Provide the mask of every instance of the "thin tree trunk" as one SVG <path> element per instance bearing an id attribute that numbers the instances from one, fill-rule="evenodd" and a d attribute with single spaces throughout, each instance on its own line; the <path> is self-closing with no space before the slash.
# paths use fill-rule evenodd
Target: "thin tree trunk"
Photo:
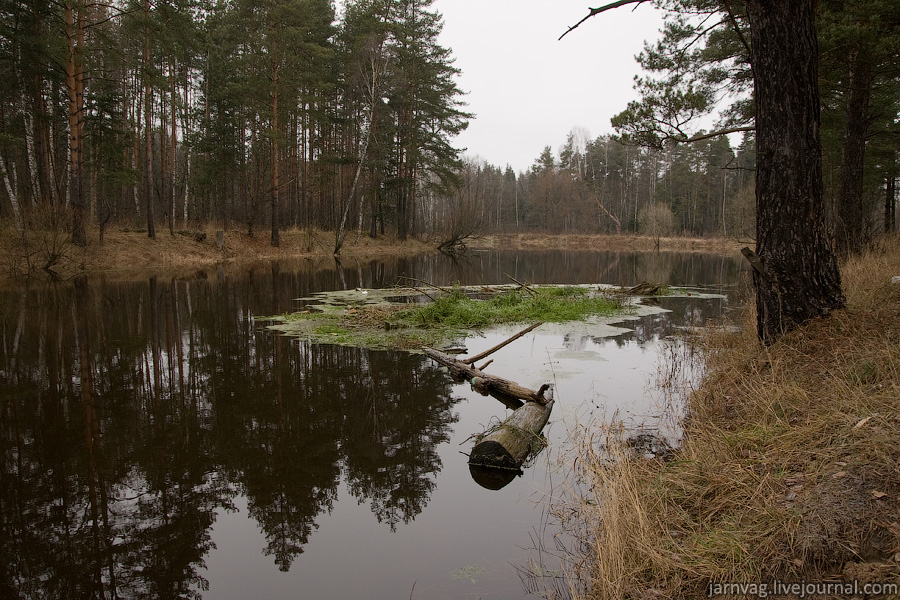
<path id="1" fill-rule="evenodd" d="M 896 179 L 893 175 L 889 175 L 886 184 L 886 190 L 884 210 L 884 233 L 890 233 L 894 232 L 896 228 L 895 215 L 895 199 Z"/>
<path id="2" fill-rule="evenodd" d="M 372 137 L 375 124 L 375 112 L 379 99 L 380 82 L 386 65 L 382 52 L 384 42 L 380 41 L 370 48 L 366 70 L 366 110 L 362 117 L 362 123 L 360 129 L 360 143 L 357 166 L 351 186 L 346 198 L 339 224 L 336 230 L 335 245 L 333 254 L 338 255 L 343 245 L 346 229 L 346 224 L 358 186 L 361 172 L 368 155 L 368 148 Z M 360 200 L 358 209 L 360 213 L 359 222 L 359 228 L 361 231 L 362 217 L 362 200 Z"/>
<path id="3" fill-rule="evenodd" d="M 278 85 L 279 74 L 278 51 L 277 45 L 273 50 L 272 77 L 272 126 L 271 149 L 271 182 L 272 186 L 271 197 L 271 246 L 276 247 L 280 246 L 280 241 L 278 221 L 279 193 L 279 157 L 277 140 L 278 136 L 278 98 L 279 94 Z"/>
<path id="4" fill-rule="evenodd" d="M 10 200 L 14 217 L 16 228 L 20 235 L 24 235 L 24 226 L 21 214 L 19 203 L 14 186 L 6 166 L 6 163 L 1 153 L 0 155 L 0 176 L 2 176 L 6 190 Z"/>
<path id="5" fill-rule="evenodd" d="M 83 98 L 83 67 L 80 56 L 84 46 L 84 20 L 83 7 L 69 2 L 65 4 L 65 18 L 68 54 L 66 70 L 66 83 L 69 113 L 68 121 L 69 129 L 69 196 L 72 208 L 72 244 L 82 247 L 87 245 L 84 217 L 83 172 L 83 133 L 82 120 Z"/>
<path id="6" fill-rule="evenodd" d="M 145 142 L 144 153 L 144 192 L 147 221 L 147 228 L 148 238 L 156 239 L 152 197 L 153 189 L 153 162 L 152 152 L 153 148 L 152 133 L 152 89 L 149 76 L 150 64 L 150 35 L 149 26 L 145 24 L 143 44 L 143 65 L 144 72 L 143 76 L 144 98 L 144 138 Z M 144 18 L 149 21 L 150 15 L 150 0 L 144 0 Z"/>
<path id="7" fill-rule="evenodd" d="M 366 118 L 361 134 L 362 140 L 359 152 L 359 159 L 350 190 L 347 196 L 339 224 L 336 231 L 335 245 L 333 255 L 339 255 L 343 245 L 346 231 L 346 224 L 350 209 L 353 203 L 353 199 L 356 193 L 362 168 L 367 156 L 367 152 L 370 138 L 371 124 L 371 120 L 374 110 L 372 105 L 369 106 L 369 114 Z"/>
<path id="8" fill-rule="evenodd" d="M 177 140 L 177 102 L 176 104 L 177 93 L 174 63 L 171 57 L 169 62 L 170 82 L 170 123 L 171 129 L 170 133 L 169 164 L 169 224 L 170 234 L 174 236 L 174 227 L 176 203 L 176 162 Z"/>
<path id="9" fill-rule="evenodd" d="M 756 193 L 757 197 L 757 252 L 761 265 L 754 274 L 756 289 L 758 336 L 766 344 L 771 344 L 787 330 L 845 305 L 837 262 L 826 237 L 822 191 L 822 170 L 817 62 L 818 53 L 812 1 L 749 0 L 747 5 L 752 37 L 752 61 L 755 82 L 757 149 Z"/>

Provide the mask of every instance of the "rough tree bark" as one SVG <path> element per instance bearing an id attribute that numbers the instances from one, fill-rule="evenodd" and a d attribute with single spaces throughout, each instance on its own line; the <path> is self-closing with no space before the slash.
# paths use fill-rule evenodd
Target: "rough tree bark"
<path id="1" fill-rule="evenodd" d="M 822 165 L 820 139 L 820 108 L 818 90 L 818 50 L 814 20 L 814 0 L 747 0 L 746 7 L 751 33 L 751 62 L 753 70 L 756 108 L 757 167 L 756 176 L 757 215 L 757 252 L 753 253 L 758 335 L 765 344 L 770 344 L 786 331 L 845 304 L 837 262 L 826 235 L 822 193 Z M 640 4 L 648 0 L 618 0 L 601 7 L 590 9 L 590 13 L 566 31 L 561 38 L 597 14 L 629 4 Z"/>
<path id="2" fill-rule="evenodd" d="M 753 272 L 756 291 L 758 336 L 766 344 L 771 344 L 785 331 L 845 305 L 837 262 L 826 235 L 823 205 L 817 60 L 818 50 L 814 23 L 813 0 L 786 2 L 782 0 L 747 0 L 747 11 L 751 26 L 751 42 L 756 104 L 757 156 L 756 188 L 757 200 L 757 254 L 763 266 Z"/>
<path id="3" fill-rule="evenodd" d="M 533 454 L 536 447 L 541 448 L 540 438 L 541 433 L 548 421 L 554 402 L 552 400 L 544 404 L 533 402 L 527 402 L 519 408 L 497 428 L 487 435 L 474 446 L 469 456 L 468 465 L 514 470 L 518 471 L 529 456 Z"/>

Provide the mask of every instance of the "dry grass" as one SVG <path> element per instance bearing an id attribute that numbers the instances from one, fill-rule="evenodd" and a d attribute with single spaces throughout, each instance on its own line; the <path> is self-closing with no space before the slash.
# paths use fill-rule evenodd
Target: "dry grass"
<path id="1" fill-rule="evenodd" d="M 257 231 L 253 237 L 236 230 L 226 231 L 224 248 L 219 250 L 216 243 L 216 225 L 208 225 L 197 230 L 206 234 L 206 240 L 196 241 L 192 235 L 170 234 L 166 228 L 158 228 L 155 240 L 148 238 L 145 231 L 134 231 L 117 227 L 108 229 L 101 243 L 97 228 L 89 229 L 87 248 L 74 247 L 69 241 L 69 236 L 62 227 L 50 229 L 29 229 L 23 240 L 11 226 L 0 232 L 0 253 L 4 258 L 0 267 L 0 277 L 20 277 L 41 273 L 49 262 L 49 269 L 64 279 L 81 273 L 100 272 L 126 275 L 155 268 L 171 271 L 187 270 L 223 263 L 251 263 L 260 261 L 285 260 L 332 256 L 334 233 L 317 230 L 293 229 L 280 231 L 280 247 L 271 247 L 268 231 Z M 364 234 L 357 243 L 354 235 L 348 235 L 342 253 L 343 258 L 409 255 L 433 251 L 433 246 L 418 240 L 408 240 L 402 243 L 391 237 L 373 239 Z"/>
<path id="2" fill-rule="evenodd" d="M 469 244 L 473 248 L 521 249 L 534 250 L 561 249 L 586 250 L 637 251 L 656 251 L 656 241 L 653 237 L 630 235 L 551 234 L 531 233 L 521 234 L 495 234 L 486 236 Z M 740 241 L 732 239 L 718 238 L 664 237 L 660 240 L 659 250 L 663 252 L 712 252 L 729 253 L 738 251 L 741 247 L 754 244 L 749 241 Z"/>
<path id="3" fill-rule="evenodd" d="M 702 341 L 708 373 L 702 387 L 691 396 L 685 442 L 672 462 L 640 460 L 620 450 L 614 462 L 586 435 L 578 451 L 580 487 L 592 492 L 572 495 L 555 510 L 570 525 L 576 513 L 576 531 L 588 556 L 574 559 L 572 596 L 586 599 L 707 597 L 709 583 L 817 580 L 900 581 L 900 439 L 900 285 L 890 285 L 890 276 L 900 274 L 900 242 L 896 238 L 844 266 L 843 277 L 849 306 L 787 335 L 770 349 L 762 348 L 755 339 L 751 315 L 740 333 L 710 332 Z"/>
<path id="4" fill-rule="evenodd" d="M 150 270 L 165 270 L 168 274 L 187 273 L 195 269 L 223 263 L 250 263 L 264 261 L 315 258 L 331 258 L 335 233 L 321 230 L 289 229 L 280 231 L 280 247 L 270 246 L 269 232 L 259 228 L 252 237 L 234 228 L 226 232 L 224 249 L 217 249 L 215 235 L 219 224 L 208 224 L 196 230 L 206 234 L 206 240 L 197 241 L 190 235 L 170 234 L 165 227 L 158 228 L 156 240 L 149 239 L 145 232 L 110 226 L 101 242 L 97 227 L 89 227 L 87 248 L 72 246 L 67 228 L 69 216 L 63 211 L 55 214 L 46 211 L 31 215 L 24 238 L 8 223 L 0 229 L 0 279 L 28 277 L 36 275 L 68 279 L 78 274 L 101 272 L 107 275 L 127 277 Z M 558 249 L 562 248 L 628 251 L 647 251 L 656 249 L 654 240 L 646 237 L 632 236 L 523 234 L 499 234 L 483 238 L 472 244 L 471 248 L 522 249 Z M 426 240 L 410 239 L 401 243 L 391 234 L 374 240 L 363 234 L 359 240 L 352 234 L 347 236 L 342 252 L 342 258 L 393 256 L 407 256 L 436 251 L 436 244 Z M 662 238 L 661 251 L 710 252 L 733 252 L 742 245 L 733 240 L 688 238 Z"/>

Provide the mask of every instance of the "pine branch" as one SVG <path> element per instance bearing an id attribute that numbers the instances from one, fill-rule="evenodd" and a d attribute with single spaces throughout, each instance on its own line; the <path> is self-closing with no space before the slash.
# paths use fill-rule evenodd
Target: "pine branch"
<path id="1" fill-rule="evenodd" d="M 629 4 L 640 4 L 649 0 L 619 0 L 598 8 L 591 8 L 589 14 L 580 20 L 579 22 L 572 26 L 558 38 L 558 42 L 569 33 L 578 27 L 584 22 L 590 18 L 605 11 L 617 8 Z"/>

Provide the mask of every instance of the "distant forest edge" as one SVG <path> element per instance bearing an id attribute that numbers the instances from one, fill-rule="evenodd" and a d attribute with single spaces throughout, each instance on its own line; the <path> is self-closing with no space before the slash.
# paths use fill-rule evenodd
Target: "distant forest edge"
<path id="1" fill-rule="evenodd" d="M 0 4 L 0 59 L 8 76 L 0 93 L 0 222 L 14 223 L 20 232 L 58 222 L 82 246 L 86 223 L 103 229 L 111 224 L 144 228 L 152 238 L 163 223 L 171 231 L 211 222 L 253 233 L 268 231 L 275 246 L 282 228 L 314 228 L 339 232 L 334 251 L 339 252 L 345 230 L 380 237 L 388 230 L 400 240 L 424 234 L 451 241 L 479 233 L 504 232 L 683 234 L 747 239 L 755 236 L 754 136 L 746 132 L 735 148 L 727 135 L 687 143 L 629 144 L 609 134 L 594 138 L 576 126 L 556 152 L 548 145 L 528 170 L 518 173 L 460 152 L 451 141 L 469 122 L 451 51 L 437 43 L 443 20 L 427 0 L 349 0 L 339 15 L 330 0 L 156 0 L 128 0 L 107 4 L 73 0 L 56 3 L 7 0 Z M 896 95 L 889 105 L 872 104 L 861 213 L 867 234 L 896 228 L 897 135 L 875 138 L 876 129 L 896 130 Z M 823 93 L 823 144 L 825 196 L 829 222 L 839 220 L 844 131 L 854 88 L 837 84 L 852 71 L 849 57 L 842 68 L 832 66 L 829 93 Z"/>

